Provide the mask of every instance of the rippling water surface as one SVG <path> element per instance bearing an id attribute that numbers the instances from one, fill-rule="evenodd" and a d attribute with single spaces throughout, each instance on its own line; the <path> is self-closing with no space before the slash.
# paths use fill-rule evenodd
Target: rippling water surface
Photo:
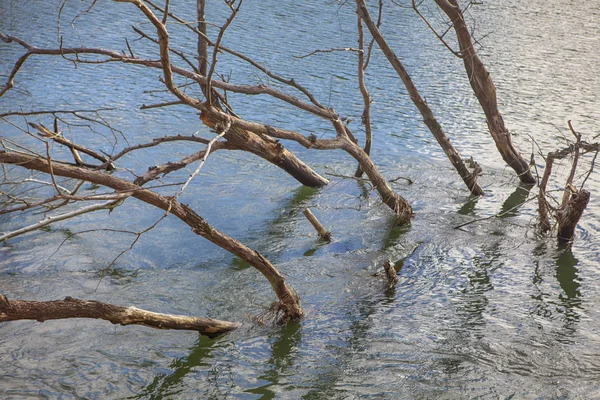
<path id="1" fill-rule="evenodd" d="M 564 399 L 600 398 L 600 263 L 598 179 L 594 174 L 586 184 L 593 194 L 571 250 L 535 233 L 535 201 L 513 208 L 538 192 L 518 183 L 495 150 L 459 60 L 445 51 L 412 10 L 388 3 L 382 29 L 463 156 L 476 158 L 485 170 L 481 181 L 489 195 L 472 200 L 425 128 L 399 80 L 380 52 L 375 50 L 366 81 L 373 96 L 374 160 L 388 178 L 410 177 L 412 185 L 399 178 L 392 186 L 412 203 L 416 214 L 411 228 L 392 228 L 390 214 L 367 184 L 330 175 L 331 184 L 321 189 L 304 188 L 271 165 L 241 152 L 216 152 L 181 198 L 216 227 L 260 251 L 282 271 L 299 294 L 308 317 L 285 327 L 257 326 L 247 316 L 262 313 L 275 298 L 264 279 L 248 265 L 191 233 L 183 224 L 169 218 L 147 234 L 106 273 L 106 267 L 135 237 L 103 230 L 72 235 L 91 228 L 143 230 L 163 214 L 131 200 L 111 213 L 93 214 L 9 241 L 0 248 L 0 292 L 11 298 L 45 300 L 74 296 L 161 311 L 243 321 L 243 328 L 215 341 L 190 333 L 115 326 L 99 320 L 67 320 L 42 323 L 22 321 L 0 324 L 0 393 L 2 398 L 273 398 Z M 500 107 L 522 153 L 531 153 L 532 137 L 545 153 L 564 146 L 568 119 L 589 139 L 598 134 L 600 79 L 600 5 L 595 1 L 498 0 L 471 7 L 470 18 L 482 43 L 481 54 L 497 84 Z M 139 111 L 140 105 L 173 100 L 160 90 L 159 71 L 112 64 L 78 66 L 58 57 L 30 59 L 17 77 L 15 89 L 0 99 L 0 111 L 58 108 L 112 108 L 102 114 L 119 132 L 73 128 L 64 134 L 110 153 L 126 146 L 122 134 L 133 144 L 167 134 L 207 133 L 194 112 L 184 107 Z M 324 1 L 287 2 L 247 1 L 224 40 L 225 45 L 253 56 L 272 70 L 306 85 L 321 102 L 354 119 L 350 126 L 362 141 L 361 101 L 355 80 L 355 54 L 347 51 L 294 59 L 313 50 L 356 46 L 356 19 L 351 3 Z M 97 46 L 126 51 L 125 35 L 138 56 L 157 57 L 155 48 L 131 35 L 132 23 L 152 31 L 132 5 L 100 1 L 91 12 L 71 21 L 90 4 L 68 1 L 60 26 L 65 46 Z M 0 0 L 0 30 L 41 46 L 57 46 L 57 4 Z M 333 135 L 328 124 L 266 97 L 230 98 L 237 112 L 247 118 L 324 137 Z M 344 153 L 309 151 L 285 144 L 321 173 L 352 174 L 355 164 Z M 123 176 L 189 153 L 190 147 L 173 144 L 164 152 L 149 150 L 124 160 L 128 169 L 116 172 Z M 277 83 L 223 54 L 218 64 L 234 83 Z M 333 243 L 320 244 L 300 211 L 308 205 L 333 232 Z M 388 289 L 375 274 L 387 257 L 402 264 L 396 289 Z M 1 43 L 0 72 L 5 78 L 22 51 L 17 45 Z M 180 25 L 169 25 L 175 48 L 193 52 L 196 41 Z M 0 216 L 0 230 L 6 231 L 40 219 L 40 215 Z M 27 144 L 35 142 L 2 122 L 2 136 Z M 226 16 L 223 5 L 209 4 L 210 21 L 220 25 Z M 194 16 L 193 2 L 170 2 L 179 15 Z M 501 216 L 455 229 L 455 225 L 504 212 Z M 190 171 L 182 171 L 168 182 L 184 182 Z M 555 170 L 564 176 L 570 167 L 566 163 Z M 50 124 L 46 116 L 30 119 Z M 536 150 L 536 164 L 544 165 Z"/>

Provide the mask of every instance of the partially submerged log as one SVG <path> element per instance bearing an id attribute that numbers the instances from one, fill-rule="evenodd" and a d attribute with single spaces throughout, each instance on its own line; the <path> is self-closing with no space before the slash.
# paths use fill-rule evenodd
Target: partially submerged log
<path id="1" fill-rule="evenodd" d="M 329 243 L 332 239 L 331 232 L 327 231 L 325 227 L 320 223 L 316 217 L 309 208 L 304 208 L 303 212 L 305 216 L 317 232 L 320 238 Z"/>
<path id="2" fill-rule="evenodd" d="M 242 324 L 206 318 L 157 313 L 140 309 L 132 306 L 125 307 L 94 301 L 88 301 L 67 297 L 63 300 L 47 301 L 37 301 L 9 300 L 4 295 L 0 295 L 0 322 L 20 320 L 35 320 L 41 322 L 48 320 L 74 318 L 90 318 L 107 320 L 114 324 L 128 325 L 133 324 L 142 325 L 158 329 L 193 330 L 209 337 L 215 337 L 236 329 Z"/>

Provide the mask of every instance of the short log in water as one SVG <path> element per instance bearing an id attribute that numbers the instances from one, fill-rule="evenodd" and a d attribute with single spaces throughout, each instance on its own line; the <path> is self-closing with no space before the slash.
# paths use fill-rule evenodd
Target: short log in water
<path id="1" fill-rule="evenodd" d="M 326 240 L 324 241 L 330 242 L 332 237 L 331 236 L 331 232 L 327 231 L 323 225 L 319 222 L 315 215 L 311 212 L 309 208 L 305 208 L 303 212 L 306 217 L 317 232 L 321 239 Z"/>

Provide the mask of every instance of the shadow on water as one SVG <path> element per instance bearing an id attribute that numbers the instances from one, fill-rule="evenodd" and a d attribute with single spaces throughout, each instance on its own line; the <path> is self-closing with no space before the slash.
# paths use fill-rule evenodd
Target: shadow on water
<path id="1" fill-rule="evenodd" d="M 547 243 L 540 243 L 534 250 L 534 269 L 533 284 L 538 292 L 530 297 L 535 300 L 536 304 L 533 313 L 541 317 L 551 320 L 557 318 L 556 313 L 562 315 L 563 331 L 557 333 L 557 340 L 562 342 L 571 343 L 571 336 L 575 333 L 577 324 L 580 320 L 580 314 L 578 310 L 582 304 L 582 296 L 580 290 L 579 271 L 576 267 L 579 261 L 573 254 L 570 245 L 558 245 L 555 256 L 550 260 L 544 257 L 549 251 Z M 553 275 L 560 287 L 560 294 L 548 293 L 544 286 L 546 275 Z M 545 286 L 553 286 L 553 282 L 548 282 Z"/>
<path id="2" fill-rule="evenodd" d="M 469 196 L 467 202 L 463 204 L 463 206 L 457 211 L 459 214 L 468 216 L 469 215 L 473 216 L 475 214 L 474 210 L 480 198 L 481 197 L 475 196 Z"/>
<path id="3" fill-rule="evenodd" d="M 287 370 L 293 366 L 296 358 L 295 355 L 302 339 L 302 327 L 300 323 L 293 323 L 283 326 L 281 330 L 270 336 L 273 341 L 271 348 L 271 356 L 268 362 L 270 368 L 257 377 L 261 380 L 268 382 L 261 386 L 254 388 L 245 390 L 246 393 L 261 395 L 260 399 L 267 400 L 272 399 L 276 397 L 276 393 L 270 388 L 279 384 L 280 377 L 285 374 Z"/>
<path id="4" fill-rule="evenodd" d="M 578 259 L 574 257 L 570 246 L 561 246 L 559 255 L 555 257 L 556 267 L 556 278 L 562 290 L 558 297 L 564 314 L 564 329 L 574 333 L 575 329 L 575 324 L 581 319 L 577 310 L 582 304 L 579 279 L 579 272 L 576 266 L 578 263 Z"/>
<path id="5" fill-rule="evenodd" d="M 333 352 L 333 360 L 328 360 L 327 367 L 319 371 L 317 376 L 310 383 L 311 390 L 302 396 L 302 400 L 311 400 L 337 398 L 347 392 L 342 386 L 348 371 L 360 369 L 361 361 L 369 345 L 370 331 L 377 327 L 377 313 L 387 304 L 394 303 L 396 299 L 395 290 L 384 290 L 384 294 L 362 298 L 346 307 L 345 319 L 350 321 L 350 326 L 343 332 L 347 332 L 347 336 L 337 343 Z"/>
<path id="6" fill-rule="evenodd" d="M 447 340 L 443 341 L 439 352 L 444 355 L 434 363 L 448 376 L 459 373 L 463 368 L 463 364 L 468 358 L 464 358 L 463 350 L 464 344 L 485 339 L 487 322 L 486 311 L 490 303 L 487 293 L 495 290 L 491 276 L 495 270 L 501 269 L 505 266 L 507 249 L 504 248 L 502 238 L 495 237 L 488 242 L 479 247 L 479 254 L 470 256 L 467 252 L 461 262 L 465 264 L 467 284 L 456 299 L 456 314 L 459 326 L 450 326 Z M 528 198 L 531 185 L 519 185 L 511 195 L 504 201 L 498 214 L 504 218 L 517 216 L 519 212 L 518 207 Z M 472 215 L 478 199 L 471 197 L 467 202 L 458 212 L 467 215 Z M 448 352 L 448 348 L 456 348 L 454 352 Z"/>
<path id="7" fill-rule="evenodd" d="M 521 183 L 516 188 L 511 194 L 503 203 L 501 209 L 497 214 L 499 218 L 506 218 L 518 215 L 519 206 L 525 202 L 528 198 L 531 190 L 534 185 L 532 185 Z M 474 211 L 480 198 L 475 196 L 470 196 L 457 212 L 462 215 L 475 215 Z"/>
<path id="8" fill-rule="evenodd" d="M 531 190 L 534 185 L 525 184 L 521 183 L 509 197 L 503 202 L 500 213 L 498 215 L 499 218 L 507 218 L 517 216 L 519 212 L 519 206 L 525 202 L 528 198 Z"/>
<path id="9" fill-rule="evenodd" d="M 169 366 L 172 370 L 172 372 L 157 375 L 150 384 L 145 387 L 140 394 L 129 398 L 132 399 L 161 399 L 177 393 L 185 377 L 193 370 L 197 367 L 205 365 L 209 366 L 212 358 L 211 353 L 214 345 L 218 339 L 211 339 L 199 334 L 199 339 L 189 355 L 173 360 Z"/>
<path id="10" fill-rule="evenodd" d="M 474 256 L 469 261 L 473 267 L 467 275 L 468 282 L 468 286 L 463 292 L 465 297 L 463 302 L 461 302 L 457 310 L 458 314 L 464 316 L 466 331 L 471 333 L 476 339 L 481 339 L 483 336 L 485 321 L 484 313 L 489 302 L 485 294 L 494 288 L 489 275 L 493 271 L 503 266 L 504 253 L 506 250 L 502 248 L 502 241 L 494 239 L 486 246 L 482 246 L 481 250 L 483 254 Z M 517 216 L 519 212 L 518 207 L 521 204 L 528 198 L 532 185 L 520 184 L 510 196 L 504 201 L 498 214 L 499 218 L 505 218 Z M 473 202 L 477 200 L 472 198 L 460 209 L 459 213 L 466 212 L 472 213 Z"/>

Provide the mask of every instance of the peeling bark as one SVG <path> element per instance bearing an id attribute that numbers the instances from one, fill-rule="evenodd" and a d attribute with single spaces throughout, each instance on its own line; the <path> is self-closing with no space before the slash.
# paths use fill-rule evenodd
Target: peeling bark
<path id="1" fill-rule="evenodd" d="M 556 212 L 556 216 L 558 223 L 558 232 L 557 236 L 560 242 L 568 242 L 572 240 L 574 235 L 577 224 L 590 199 L 590 193 L 584 189 L 578 192 L 571 194 L 571 198 L 566 205 Z"/>

